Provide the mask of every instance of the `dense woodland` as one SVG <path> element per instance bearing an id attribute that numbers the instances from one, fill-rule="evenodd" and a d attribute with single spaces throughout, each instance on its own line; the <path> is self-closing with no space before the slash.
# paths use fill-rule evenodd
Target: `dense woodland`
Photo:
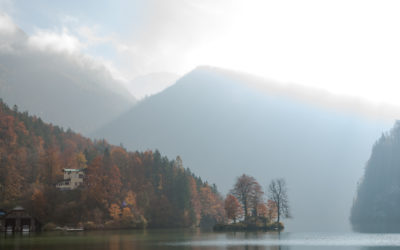
<path id="1" fill-rule="evenodd" d="M 224 204 L 216 189 L 215 185 L 211 186 L 183 167 L 182 161 L 179 157 L 172 161 L 163 156 L 157 151 L 129 152 L 121 146 L 113 146 L 103 140 L 93 141 L 69 130 L 65 131 L 60 127 L 44 123 L 40 118 L 30 115 L 26 112 L 18 112 L 16 105 L 12 109 L 0 101 L 0 208 L 9 209 L 17 205 L 22 205 L 45 225 L 73 226 L 80 225 L 90 228 L 153 227 L 187 227 L 212 225 L 216 222 L 224 220 Z M 85 183 L 75 190 L 61 191 L 54 186 L 63 178 L 62 168 L 86 169 Z"/>
<path id="2" fill-rule="evenodd" d="M 357 194 L 352 207 L 350 220 L 354 229 L 358 231 L 367 232 L 400 232 L 400 140 L 400 123 L 398 120 L 393 129 L 387 134 L 383 134 L 373 147 L 371 156 L 367 163 L 364 175 L 359 185 Z"/>

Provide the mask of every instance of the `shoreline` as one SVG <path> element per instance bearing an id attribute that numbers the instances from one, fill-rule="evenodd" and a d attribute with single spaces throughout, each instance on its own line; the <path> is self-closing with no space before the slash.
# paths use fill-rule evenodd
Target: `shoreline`
<path id="1" fill-rule="evenodd" d="M 277 224 L 278 223 L 274 223 L 266 225 L 260 225 L 241 223 L 233 223 L 231 224 L 217 224 L 213 226 L 213 231 L 216 232 L 232 232 L 230 231 L 237 232 L 257 231 L 272 232 L 276 232 L 283 231 L 285 226 L 281 223 Z"/>

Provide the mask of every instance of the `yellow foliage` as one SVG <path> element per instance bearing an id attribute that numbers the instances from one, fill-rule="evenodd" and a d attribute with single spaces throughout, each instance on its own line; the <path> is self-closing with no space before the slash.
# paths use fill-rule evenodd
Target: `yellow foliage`
<path id="1" fill-rule="evenodd" d="M 87 167 L 87 161 L 85 155 L 81 152 L 76 155 L 76 160 L 78 169 L 82 169 Z"/>
<path id="2" fill-rule="evenodd" d="M 134 216 L 129 207 L 124 207 L 122 211 L 122 218 L 125 219 L 133 219 Z"/>
<path id="3" fill-rule="evenodd" d="M 136 194 L 131 191 L 129 191 L 126 196 L 125 201 L 128 206 L 130 206 L 135 207 L 136 205 Z"/>

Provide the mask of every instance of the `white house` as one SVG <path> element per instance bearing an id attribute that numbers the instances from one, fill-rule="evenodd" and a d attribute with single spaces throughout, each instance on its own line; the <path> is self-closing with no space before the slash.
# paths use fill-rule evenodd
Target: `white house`
<path id="1" fill-rule="evenodd" d="M 60 182 L 56 185 L 56 187 L 62 190 L 72 190 L 76 188 L 83 183 L 85 174 L 85 169 L 63 169 L 64 176 L 64 180 Z"/>

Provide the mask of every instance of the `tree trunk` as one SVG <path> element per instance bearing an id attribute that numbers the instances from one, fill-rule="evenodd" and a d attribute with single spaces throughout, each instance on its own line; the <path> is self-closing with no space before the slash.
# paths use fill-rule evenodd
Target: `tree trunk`
<path id="1" fill-rule="evenodd" d="M 281 214 L 280 209 L 279 203 L 277 206 L 277 222 L 279 226 L 280 218 L 280 212 Z"/>
<path id="2" fill-rule="evenodd" d="M 248 218 L 247 209 L 247 203 L 245 200 L 244 204 L 244 208 L 245 218 L 246 223 Z"/>

